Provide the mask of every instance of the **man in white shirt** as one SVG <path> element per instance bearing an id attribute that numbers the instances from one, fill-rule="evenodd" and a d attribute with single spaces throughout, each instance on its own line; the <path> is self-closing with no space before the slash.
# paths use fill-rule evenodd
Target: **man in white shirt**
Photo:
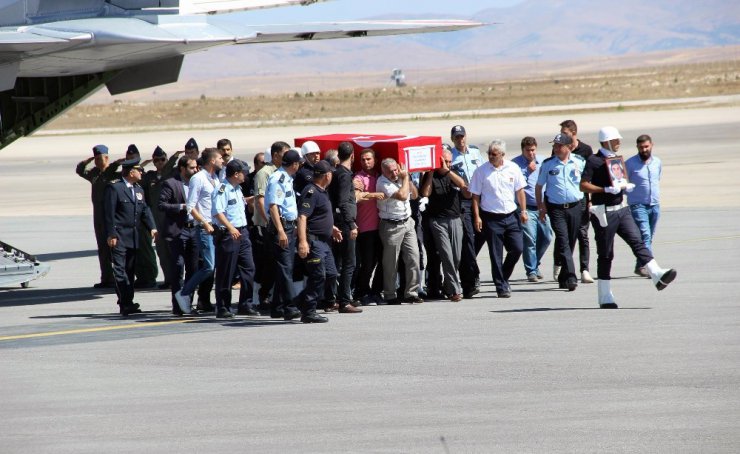
<path id="1" fill-rule="evenodd" d="M 211 195 L 219 183 L 218 175 L 223 165 L 223 159 L 218 149 L 214 148 L 207 148 L 203 151 L 202 158 L 203 164 L 202 169 L 191 178 L 188 185 L 188 193 L 186 210 L 199 225 L 198 232 L 201 254 L 203 261 L 202 267 L 189 279 L 185 283 L 180 291 L 174 294 L 181 309 L 185 312 L 190 306 L 193 293 L 196 287 L 200 285 L 199 292 L 200 301 L 198 310 L 213 311 L 213 306 L 205 299 L 210 297 L 210 292 L 213 285 L 213 274 L 215 266 L 215 252 L 212 234 L 214 230 L 212 223 L 212 208 Z"/>
<path id="2" fill-rule="evenodd" d="M 379 230 L 383 248 L 383 297 L 388 304 L 401 304 L 396 292 L 396 282 L 399 254 L 403 258 L 406 276 L 406 285 L 404 293 L 404 301 L 410 303 L 422 303 L 423 301 L 418 295 L 420 284 L 420 260 L 414 221 L 411 217 L 411 211 L 410 200 L 419 197 L 416 187 L 411 183 L 408 171 L 391 158 L 386 158 L 381 163 L 382 176 L 378 178 L 375 191 L 383 193 L 385 198 L 377 202 L 380 220 Z"/>
<path id="3" fill-rule="evenodd" d="M 506 148 L 504 140 L 494 139 L 488 147 L 488 162 L 477 169 L 473 175 L 470 186 L 470 191 L 473 195 L 472 207 L 475 231 L 484 232 L 489 249 L 492 275 L 499 299 L 511 297 L 511 289 L 508 281 L 523 251 L 523 236 L 520 222 L 527 222 L 528 218 L 524 188 L 527 184 L 519 167 L 515 164 L 504 159 Z M 517 203 L 521 211 L 519 220 L 517 216 Z M 508 252 L 504 260 L 503 256 L 503 248 Z"/>

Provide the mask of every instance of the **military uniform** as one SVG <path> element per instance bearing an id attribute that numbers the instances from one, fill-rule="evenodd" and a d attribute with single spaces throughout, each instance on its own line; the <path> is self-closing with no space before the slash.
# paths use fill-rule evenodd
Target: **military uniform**
<path id="1" fill-rule="evenodd" d="M 96 287 L 114 287 L 114 281 L 110 249 L 107 244 L 107 238 L 105 226 L 105 193 L 107 185 L 119 177 L 117 171 L 119 166 L 116 162 L 111 164 L 102 172 L 96 167 L 87 170 L 88 161 L 83 161 L 77 164 L 76 171 L 77 174 L 91 183 L 91 197 L 93 208 L 93 213 L 94 229 L 96 240 L 100 271 L 100 280 Z M 93 148 L 94 155 L 103 154 L 108 154 L 108 149 L 104 146 L 99 145 Z"/>

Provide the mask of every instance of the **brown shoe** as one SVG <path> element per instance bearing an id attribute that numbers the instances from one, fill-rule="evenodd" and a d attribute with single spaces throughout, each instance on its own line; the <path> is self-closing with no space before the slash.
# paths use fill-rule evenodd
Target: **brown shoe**
<path id="1" fill-rule="evenodd" d="M 455 302 L 459 302 L 463 299 L 463 295 L 461 294 L 456 294 L 450 297 L 450 301 Z"/>
<path id="2" fill-rule="evenodd" d="M 334 312 L 340 309 L 340 307 L 338 303 L 334 303 L 333 305 L 327 306 L 324 310 L 325 314 L 326 313 Z"/>
<path id="3" fill-rule="evenodd" d="M 345 304 L 347 305 L 341 306 L 339 307 L 338 312 L 341 313 L 360 313 L 364 311 L 361 308 L 355 307 L 350 304 Z"/>

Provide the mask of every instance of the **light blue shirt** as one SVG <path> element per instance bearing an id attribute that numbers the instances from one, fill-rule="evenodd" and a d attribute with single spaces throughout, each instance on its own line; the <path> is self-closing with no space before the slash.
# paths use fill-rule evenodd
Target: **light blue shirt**
<path id="1" fill-rule="evenodd" d="M 211 196 L 212 200 L 212 216 L 215 224 L 224 227 L 216 218 L 216 214 L 223 213 L 229 222 L 236 228 L 245 227 L 247 224 L 245 209 L 245 204 L 240 185 L 235 186 L 228 182 L 220 184 L 213 192 Z"/>
<path id="2" fill-rule="evenodd" d="M 524 156 L 520 155 L 510 160 L 520 168 L 527 183 L 527 185 L 524 189 L 526 197 L 526 205 L 532 207 L 536 207 L 535 186 L 537 183 L 541 165 L 545 158 L 540 155 L 535 155 L 535 161 L 538 165 L 534 171 L 530 171 L 529 166 L 529 161 Z"/>
<path id="3" fill-rule="evenodd" d="M 468 150 L 467 153 L 462 153 L 454 147 L 452 149 L 452 161 L 451 170 L 458 174 L 465 182 L 469 187 L 475 170 L 487 162 L 489 161 L 483 158 L 478 147 L 468 146 Z"/>
<path id="4" fill-rule="evenodd" d="M 265 194 L 265 204 L 266 217 L 270 219 L 269 209 L 271 205 L 277 205 L 281 217 L 288 221 L 294 221 L 298 218 L 298 213 L 296 197 L 293 186 L 293 178 L 281 167 L 271 174 L 268 180 L 267 187 Z"/>
<path id="5" fill-rule="evenodd" d="M 203 218 L 210 223 L 212 220 L 211 215 L 212 211 L 211 196 L 213 191 L 219 187 L 219 181 L 216 175 L 211 175 L 204 169 L 191 177 L 188 186 L 187 207 L 187 212 L 190 214 L 193 208 L 196 208 Z"/>
<path id="6" fill-rule="evenodd" d="M 660 196 L 659 189 L 659 183 L 662 173 L 662 164 L 660 159 L 653 155 L 647 163 L 642 161 L 638 154 L 626 160 L 625 165 L 629 182 L 635 184 L 635 188 L 631 192 L 627 193 L 627 199 L 629 204 L 658 205 Z"/>
<path id="7" fill-rule="evenodd" d="M 548 202 L 559 205 L 578 202 L 583 198 L 583 194 L 580 190 L 580 186 L 581 176 L 585 166 L 585 160 L 579 156 L 571 153 L 567 161 L 563 162 L 556 156 L 544 160 L 540 168 L 537 184 L 545 187 L 544 193 L 547 197 Z"/>

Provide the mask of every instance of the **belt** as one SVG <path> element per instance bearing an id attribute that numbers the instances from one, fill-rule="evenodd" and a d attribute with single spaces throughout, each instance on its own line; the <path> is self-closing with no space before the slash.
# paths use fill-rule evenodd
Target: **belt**
<path id="1" fill-rule="evenodd" d="M 623 199 L 622 203 L 618 204 L 620 205 L 606 206 L 605 208 L 607 212 L 610 212 L 619 210 L 627 206 L 627 204 L 626 200 Z"/>
<path id="2" fill-rule="evenodd" d="M 284 226 L 285 225 L 291 225 L 295 227 L 297 222 L 297 220 L 288 220 L 282 217 L 280 218 Z"/>
<path id="3" fill-rule="evenodd" d="M 381 219 L 381 221 L 384 221 L 395 224 L 402 224 L 406 222 L 409 218 L 407 217 L 408 218 L 400 219 Z"/>
<path id="4" fill-rule="evenodd" d="M 548 202 L 547 204 L 549 207 L 562 209 L 568 209 L 573 207 L 580 206 L 580 199 L 579 201 L 571 202 L 563 204 L 558 204 L 550 203 Z"/>
<path id="5" fill-rule="evenodd" d="M 525 207 L 529 210 L 532 210 L 537 211 L 538 209 L 539 208 L 535 205 L 528 205 Z"/>
<path id="6" fill-rule="evenodd" d="M 194 221 L 187 221 L 184 226 L 186 228 L 193 228 L 199 226 L 200 224 Z"/>

